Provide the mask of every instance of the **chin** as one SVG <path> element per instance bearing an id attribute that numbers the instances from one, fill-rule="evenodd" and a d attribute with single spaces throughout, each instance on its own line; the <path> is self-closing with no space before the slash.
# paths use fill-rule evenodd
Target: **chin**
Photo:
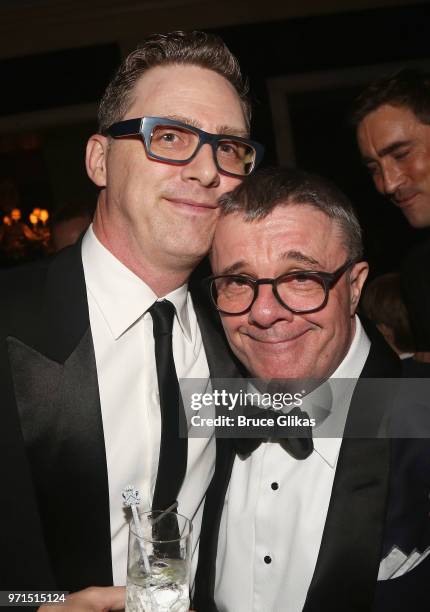
<path id="1" fill-rule="evenodd" d="M 266 380 L 271 379 L 293 379 L 305 378 L 309 377 L 305 375 L 302 368 L 297 368 L 297 363 L 295 367 L 289 364 L 282 365 L 278 363 L 272 365 L 268 364 L 264 364 L 251 369 L 252 374 L 254 377 Z"/>
<path id="2" fill-rule="evenodd" d="M 412 227 L 416 229 L 420 229 L 428 227 L 430 227 L 430 219 L 425 219 L 407 218 L 407 220 L 411 226 Z"/>
<path id="3" fill-rule="evenodd" d="M 430 226 L 430 201 L 425 209 L 420 211 L 413 211 L 409 214 L 405 214 L 406 219 L 411 226 L 417 229 L 428 227 Z"/>

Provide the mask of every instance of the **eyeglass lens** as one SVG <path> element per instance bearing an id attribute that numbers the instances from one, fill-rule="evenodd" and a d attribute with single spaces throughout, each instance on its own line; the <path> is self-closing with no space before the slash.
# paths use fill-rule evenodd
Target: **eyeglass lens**
<path id="1" fill-rule="evenodd" d="M 190 129 L 177 126 L 159 124 L 154 127 L 151 134 L 150 143 L 150 153 L 156 156 L 161 157 L 167 160 L 178 161 L 186 161 L 194 154 L 199 145 L 199 134 Z M 227 139 L 220 139 L 216 144 L 216 157 L 219 167 L 227 172 L 240 175 L 248 175 L 252 170 L 256 155 L 254 148 L 246 143 L 236 140 L 232 137 Z"/>
<path id="2" fill-rule="evenodd" d="M 323 282 L 315 277 L 301 273 L 297 275 L 282 277 L 277 280 L 276 287 L 279 297 L 286 307 L 296 311 L 309 311 L 319 308 L 324 303 L 326 291 Z M 237 277 L 216 278 L 214 282 L 215 287 L 214 296 L 218 308 L 227 313 L 234 314 L 242 312 L 249 308 L 254 298 L 254 287 L 251 281 Z"/>

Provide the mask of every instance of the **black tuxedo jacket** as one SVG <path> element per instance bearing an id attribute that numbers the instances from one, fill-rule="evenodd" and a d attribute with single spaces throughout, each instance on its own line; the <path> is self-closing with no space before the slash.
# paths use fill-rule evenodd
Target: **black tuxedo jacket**
<path id="1" fill-rule="evenodd" d="M 396 579 L 376 582 L 380 561 L 392 547 L 417 538 L 417 544 L 430 543 L 430 446 L 428 440 L 412 440 L 345 438 L 342 443 L 319 554 L 303 612 L 408 612 L 427 608 L 429 600 L 430 561 L 429 557 L 409 573 Z M 194 607 L 199 612 L 217 612 L 214 595 L 217 541 L 224 501 L 236 453 L 230 440 L 218 438 L 216 471 L 206 498 L 202 528 Z M 399 375 L 401 365 L 378 335 L 371 333 L 372 345 L 361 378 L 393 378 Z M 346 428 L 357 432 L 360 425 L 356 418 L 364 407 L 367 411 L 366 431 L 379 430 L 386 415 L 387 406 L 368 404 L 358 382 L 350 407 Z"/>
<path id="2" fill-rule="evenodd" d="M 0 489 L 1 493 L 0 514 L 0 589 L 44 589 L 55 588 L 73 591 L 92 585 L 112 585 L 108 479 L 96 367 L 79 242 L 51 259 L 2 273 L 0 285 L 0 391 L 1 411 L 0 434 Z M 227 350 L 223 336 L 212 319 L 205 314 L 205 306 L 193 296 L 211 373 L 215 377 L 236 376 L 237 372 Z"/>

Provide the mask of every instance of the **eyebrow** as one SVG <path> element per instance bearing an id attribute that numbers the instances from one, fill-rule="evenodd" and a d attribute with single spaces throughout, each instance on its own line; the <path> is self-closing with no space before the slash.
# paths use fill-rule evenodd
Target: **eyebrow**
<path id="1" fill-rule="evenodd" d="M 383 157 L 391 154 L 397 151 L 398 149 L 409 146 L 413 144 L 413 140 L 405 140 L 401 141 L 396 141 L 378 151 L 377 152 L 378 157 Z M 375 158 L 363 156 L 362 161 L 366 164 L 374 162 Z"/>
<path id="2" fill-rule="evenodd" d="M 233 136 L 237 136 L 245 138 L 249 138 L 249 133 L 246 129 L 240 128 L 236 128 L 229 126 L 223 125 L 218 127 L 217 132 L 219 134 L 223 134 Z"/>
<path id="3" fill-rule="evenodd" d="M 243 260 L 236 262 L 229 266 L 223 269 L 219 274 L 221 275 L 225 275 L 234 274 L 246 267 L 247 263 Z"/>
<path id="4" fill-rule="evenodd" d="M 303 263 L 308 264 L 312 266 L 321 266 L 320 262 L 316 259 L 299 251 L 295 250 L 291 250 L 285 252 L 281 254 L 280 258 L 284 260 L 292 260 L 298 263 Z"/>
<path id="5" fill-rule="evenodd" d="M 216 128 L 216 134 L 220 134 L 232 136 L 237 136 L 245 138 L 249 137 L 248 136 L 248 130 L 241 128 L 237 128 L 230 126 L 225 125 L 221 125 Z M 179 121 L 197 129 L 202 129 L 202 124 L 198 121 L 194 119 L 182 115 L 172 114 L 168 114 L 163 117 L 173 120 Z"/>
<path id="6" fill-rule="evenodd" d="M 282 260 L 293 260 L 294 262 L 303 263 L 307 264 L 313 267 L 317 266 L 321 266 L 320 262 L 312 257 L 305 254 L 299 251 L 293 250 L 284 252 L 278 257 Z M 245 268 L 246 270 L 247 262 L 243 260 L 240 260 L 227 267 L 220 272 L 219 275 L 228 275 L 232 274 L 241 273 L 240 271 Z"/>

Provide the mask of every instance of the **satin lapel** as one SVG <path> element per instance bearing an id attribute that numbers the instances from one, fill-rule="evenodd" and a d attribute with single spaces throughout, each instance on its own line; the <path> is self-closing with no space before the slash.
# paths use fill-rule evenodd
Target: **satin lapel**
<path id="1" fill-rule="evenodd" d="M 206 496 L 204 512 L 199 549 L 199 562 L 196 578 L 196 590 L 193 605 L 196 609 L 208 612 L 218 612 L 214 600 L 214 590 L 216 570 L 216 560 L 218 536 L 223 508 L 223 504 L 228 486 L 235 456 L 231 440 L 217 438 L 215 474 Z M 206 293 L 200 289 L 198 283 L 190 282 L 190 288 L 212 379 L 242 379 L 243 373 L 241 366 L 232 353 L 228 346 L 219 317 L 212 307 Z M 215 387 L 220 384 L 224 387 L 222 380 L 214 380 Z"/>
<path id="2" fill-rule="evenodd" d="M 389 440 L 372 440 L 348 439 L 343 441 L 339 457 L 333 489 L 316 568 L 308 593 L 303 612 L 369 612 L 373 600 L 381 552 L 388 483 L 390 456 Z"/>
<path id="3" fill-rule="evenodd" d="M 346 435 L 341 447 L 326 521 L 316 567 L 303 611 L 310 612 L 368 612 L 372 606 L 381 556 L 388 492 L 391 451 L 390 439 L 375 439 L 390 403 L 382 404 L 379 399 L 373 402 L 365 385 L 361 385 L 359 379 L 351 403 L 346 426 Z M 377 339 L 372 346 L 361 377 L 396 377 L 398 373 L 398 361 Z M 362 410 L 366 410 L 366 432 L 374 431 L 374 439 L 354 439 L 347 436 L 358 429 Z"/>
<path id="4" fill-rule="evenodd" d="M 17 404 L 38 499 L 41 519 L 58 587 L 73 590 L 92 584 L 112 584 L 108 480 L 94 349 L 90 330 L 80 243 L 63 251 L 49 263 L 46 272 L 40 274 L 40 280 L 33 304 L 28 305 L 29 316 L 19 324 L 16 337 L 7 339 Z"/>
<path id="5" fill-rule="evenodd" d="M 217 608 L 214 601 L 214 592 L 216 573 L 216 565 L 217 545 L 221 519 L 224 506 L 223 502 L 225 498 L 230 479 L 235 456 L 232 441 L 228 439 L 217 439 L 217 450 L 215 472 L 213 479 L 206 496 L 199 549 L 199 563 L 196 576 L 196 590 L 192 608 L 208 612 L 216 612 Z"/>
<path id="6" fill-rule="evenodd" d="M 58 586 L 74 590 L 93 584 L 111 584 L 111 564 L 109 515 L 100 509 L 109 508 L 106 464 L 104 446 L 96 441 L 102 430 L 97 378 L 91 335 L 89 329 L 76 348 L 63 364 L 52 361 L 12 337 L 8 340 L 17 404 L 21 420 L 23 434 L 33 475 L 46 542 Z"/>
<path id="7" fill-rule="evenodd" d="M 32 475 L 23 441 L 21 426 L 16 409 L 7 353 L 2 347 L 0 354 L 1 404 L 0 444 L 2 460 L 0 462 L 0 523 L 1 527 L 0 538 L 0 588 L 12 591 L 16 589 L 33 590 L 51 590 L 56 588 L 49 557 L 46 549 Z"/>

